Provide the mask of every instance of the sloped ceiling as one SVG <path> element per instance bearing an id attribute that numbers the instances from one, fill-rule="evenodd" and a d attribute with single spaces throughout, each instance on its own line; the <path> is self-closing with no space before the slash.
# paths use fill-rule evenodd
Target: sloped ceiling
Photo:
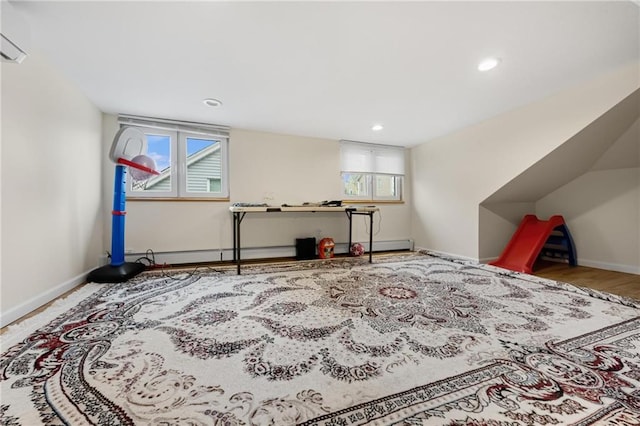
<path id="1" fill-rule="evenodd" d="M 606 170 L 628 168 L 640 167 L 640 117 L 629 128 L 592 166 L 591 170 Z"/>
<path id="2" fill-rule="evenodd" d="M 617 105 L 612 108 L 581 131 L 516 177 L 485 200 L 482 204 L 487 205 L 495 203 L 523 203 L 536 201 L 591 169 L 638 167 L 640 162 L 639 148 L 640 140 L 638 129 L 638 120 L 640 116 L 640 89 L 634 92 Z"/>
<path id="3" fill-rule="evenodd" d="M 240 128 L 332 139 L 346 139 L 413 146 L 532 102 L 640 59 L 640 7 L 632 1 L 446 2 L 357 2 L 71 1 L 16 1 L 11 2 L 30 25 L 33 54 L 43 54 L 102 111 L 214 123 Z M 487 73 L 477 72 L 477 63 L 486 56 L 501 57 L 501 66 Z M 202 105 L 207 96 L 222 100 L 223 106 L 213 109 Z M 384 131 L 372 132 L 371 125 L 382 122 Z"/>

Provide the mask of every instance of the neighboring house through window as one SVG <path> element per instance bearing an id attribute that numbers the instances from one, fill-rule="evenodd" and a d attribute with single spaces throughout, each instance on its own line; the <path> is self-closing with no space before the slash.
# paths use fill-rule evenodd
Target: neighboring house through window
<path id="1" fill-rule="evenodd" d="M 199 123 L 193 123 L 125 116 L 120 116 L 121 125 L 139 127 L 147 137 L 147 154 L 156 161 L 156 169 L 160 174 L 142 182 L 128 181 L 128 198 L 228 198 L 228 128 L 224 127 Z"/>

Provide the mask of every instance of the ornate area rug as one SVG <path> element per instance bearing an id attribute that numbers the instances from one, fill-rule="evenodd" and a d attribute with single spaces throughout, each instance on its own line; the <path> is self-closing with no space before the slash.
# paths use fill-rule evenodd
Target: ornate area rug
<path id="1" fill-rule="evenodd" d="M 272 266 L 245 266 L 240 277 L 233 271 L 198 271 L 171 277 L 148 272 L 124 284 L 89 284 L 55 319 L 33 330 L 27 322 L 2 336 L 0 424 L 5 425 L 403 425 L 538 425 L 637 424 L 640 417 L 640 309 L 636 301 L 473 263 L 422 254 L 377 258 L 372 265 L 362 259 L 298 262 Z"/>

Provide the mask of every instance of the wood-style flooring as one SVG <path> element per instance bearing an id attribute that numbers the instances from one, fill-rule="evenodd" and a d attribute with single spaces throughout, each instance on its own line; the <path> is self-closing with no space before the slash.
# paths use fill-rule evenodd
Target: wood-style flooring
<path id="1" fill-rule="evenodd" d="M 567 282 L 576 285 L 603 291 L 640 300 L 640 275 L 627 273 L 617 272 L 593 268 L 581 266 L 572 267 L 564 263 L 545 261 L 538 261 L 534 266 L 533 271 L 533 275 L 553 280 Z"/>

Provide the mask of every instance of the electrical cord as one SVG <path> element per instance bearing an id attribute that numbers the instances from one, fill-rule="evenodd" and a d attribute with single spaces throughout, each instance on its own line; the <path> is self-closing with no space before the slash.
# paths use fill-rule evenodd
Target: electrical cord
<path id="1" fill-rule="evenodd" d="M 381 229 L 382 215 L 382 213 L 379 209 L 378 213 L 378 217 L 377 230 L 375 229 L 373 234 L 374 236 L 378 235 Z M 363 223 L 366 235 L 369 235 L 369 228 L 367 224 L 367 221 L 365 217 L 363 217 Z M 374 224 L 374 229 L 375 227 L 376 229 L 375 221 Z M 370 219 L 373 220 L 373 218 Z"/>
<path id="2" fill-rule="evenodd" d="M 190 271 L 186 268 L 182 269 L 179 274 L 173 275 L 166 272 L 173 267 L 169 264 L 158 264 L 155 259 L 155 254 L 152 249 L 148 249 L 145 253 L 145 255 L 138 258 L 133 262 L 144 264 L 146 268 L 144 269 L 147 271 L 159 270 L 163 278 L 175 280 L 184 280 L 190 278 L 203 269 L 211 273 L 222 274 L 225 272 L 205 265 L 198 265 Z M 112 254 L 108 251 L 106 251 L 107 259 L 112 259 Z"/>
<path id="3" fill-rule="evenodd" d="M 171 274 L 168 272 L 173 266 L 165 263 L 161 264 L 157 263 L 155 259 L 155 254 L 152 249 L 148 249 L 145 254 L 146 255 L 139 258 L 134 262 L 146 264 L 146 270 L 159 270 L 162 277 L 175 280 L 184 280 L 190 278 L 204 269 L 207 272 L 212 272 L 218 274 L 222 274 L 223 272 L 205 265 L 198 265 L 190 271 L 187 267 L 176 274 Z"/>
<path id="4" fill-rule="evenodd" d="M 145 254 L 146 255 L 135 260 L 136 263 L 143 263 L 147 262 L 146 267 L 147 265 L 147 268 L 151 267 L 152 268 L 158 267 L 158 266 L 155 261 L 155 256 L 154 252 L 150 249 L 148 249 Z M 148 256 L 150 255 L 151 257 Z"/>

